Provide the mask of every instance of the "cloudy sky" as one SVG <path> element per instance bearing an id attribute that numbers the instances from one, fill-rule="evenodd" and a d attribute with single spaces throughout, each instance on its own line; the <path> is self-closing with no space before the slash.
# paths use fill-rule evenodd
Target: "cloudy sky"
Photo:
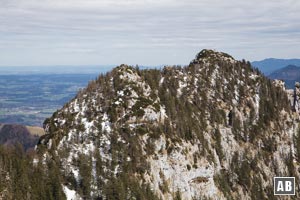
<path id="1" fill-rule="evenodd" d="M 226 52 L 238 59 L 244 58 L 251 61 L 258 60 L 269 57 L 284 58 L 300 58 L 300 0 L 273 0 L 267 1 L 255 0 L 249 1 L 225 0 L 0 0 L 0 66 L 23 65 L 63 65 L 118 64 L 122 63 L 146 65 L 175 64 L 188 64 L 201 49 L 208 48 Z"/>

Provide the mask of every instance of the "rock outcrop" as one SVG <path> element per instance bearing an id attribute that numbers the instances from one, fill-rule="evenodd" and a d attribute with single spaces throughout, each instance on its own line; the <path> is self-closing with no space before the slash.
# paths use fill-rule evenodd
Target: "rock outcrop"
<path id="1" fill-rule="evenodd" d="M 45 121 L 46 135 L 41 138 L 38 149 L 45 159 L 57 159 L 64 182 L 63 187 L 67 195 L 72 194 L 75 198 L 96 199 L 152 199 L 156 198 L 171 199 L 277 199 L 273 195 L 273 176 L 299 176 L 299 164 L 300 152 L 298 128 L 299 115 L 293 111 L 285 88 L 280 84 L 275 84 L 250 66 L 249 62 L 235 60 L 227 54 L 203 49 L 187 67 L 166 67 L 161 70 L 141 70 L 126 65 L 122 65 L 93 81 L 71 101 Z M 300 198 L 299 193 L 294 198 Z"/>

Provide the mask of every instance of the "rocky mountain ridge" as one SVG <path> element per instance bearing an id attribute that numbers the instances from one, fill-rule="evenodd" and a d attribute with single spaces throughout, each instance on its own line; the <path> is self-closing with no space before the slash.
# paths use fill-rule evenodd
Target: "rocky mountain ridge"
<path id="1" fill-rule="evenodd" d="M 273 176 L 299 176 L 300 145 L 298 132 L 299 114 L 292 110 L 287 91 L 280 85 L 273 83 L 253 68 L 249 62 L 239 61 L 227 54 L 203 49 L 189 65 L 184 67 L 176 66 L 165 67 L 161 70 L 143 70 L 125 65 L 120 66 L 93 81 L 72 100 L 46 120 L 44 126 L 47 134 L 41 138 L 38 150 L 45 160 L 53 159 L 60 169 L 63 182 L 62 188 L 68 199 L 199 199 L 282 199 L 273 195 Z"/>

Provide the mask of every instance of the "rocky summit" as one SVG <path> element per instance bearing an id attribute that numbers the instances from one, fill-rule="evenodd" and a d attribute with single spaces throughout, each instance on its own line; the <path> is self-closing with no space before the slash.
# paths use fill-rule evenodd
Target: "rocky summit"
<path id="1" fill-rule="evenodd" d="M 236 60 L 228 54 L 209 50 L 202 50 L 188 66 L 167 66 L 162 69 L 153 69 L 141 70 L 137 67 L 120 65 L 107 74 L 103 74 L 78 93 L 76 97 L 45 121 L 44 127 L 47 134 L 41 137 L 37 150 L 39 154 L 34 161 L 42 166 L 51 161 L 58 167 L 60 184 L 61 198 L 74 199 L 185 199 L 284 199 L 284 197 L 273 195 L 273 176 L 295 176 L 298 190 L 299 188 L 299 161 L 300 157 L 299 114 L 293 107 L 293 93 L 289 92 L 281 85 L 266 78 L 248 62 Z M 300 199 L 299 193 L 291 199 Z"/>

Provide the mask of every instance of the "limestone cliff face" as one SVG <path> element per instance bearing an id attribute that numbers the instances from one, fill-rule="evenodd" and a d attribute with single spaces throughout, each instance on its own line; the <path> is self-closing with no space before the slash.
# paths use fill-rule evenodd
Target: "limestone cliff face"
<path id="1" fill-rule="evenodd" d="M 251 67 L 249 62 L 238 61 L 227 54 L 203 49 L 189 65 L 184 67 L 174 66 L 165 67 L 161 70 L 141 70 L 126 65 L 122 65 L 93 81 L 71 101 L 45 121 L 45 129 L 48 134 L 42 137 L 38 149 L 43 154 L 45 159 L 56 159 L 61 170 L 64 182 L 62 186 L 67 194 L 75 198 L 98 199 L 109 199 L 117 197 L 121 199 L 244 199 L 277 199 L 273 195 L 273 176 L 299 176 L 300 143 L 298 133 L 299 114 L 293 111 L 286 90 L 282 85 L 273 83 Z"/>

